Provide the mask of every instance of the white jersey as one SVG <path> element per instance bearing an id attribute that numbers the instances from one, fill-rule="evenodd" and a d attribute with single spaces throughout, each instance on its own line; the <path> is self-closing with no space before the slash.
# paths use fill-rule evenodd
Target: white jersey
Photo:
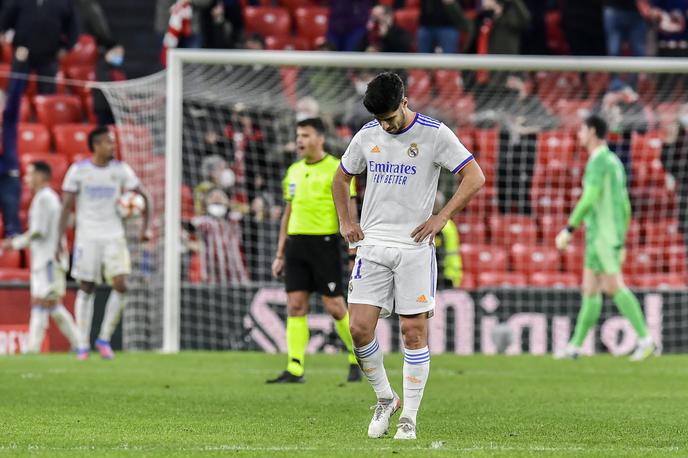
<path id="1" fill-rule="evenodd" d="M 116 210 L 116 203 L 122 192 L 135 189 L 139 186 L 139 181 L 130 166 L 123 162 L 112 160 L 104 167 L 97 166 L 90 160 L 82 160 L 70 166 L 63 183 L 63 191 L 77 193 L 76 208 L 76 237 L 90 239 L 110 239 L 124 236 L 124 230 L 121 218 Z"/>
<path id="2" fill-rule="evenodd" d="M 58 237 L 59 221 L 61 210 L 61 204 L 57 193 L 47 186 L 37 192 L 32 200 L 29 211 L 29 228 L 28 232 L 31 258 L 31 270 L 35 272 L 45 268 L 48 264 L 52 262 L 57 251 L 58 243 Z M 62 267 L 66 269 L 67 265 Z"/>
<path id="3" fill-rule="evenodd" d="M 341 167 L 349 176 L 368 171 L 360 225 L 365 238 L 356 245 L 377 245 L 395 247 L 419 246 L 411 236 L 412 231 L 431 217 L 441 167 L 456 174 L 474 158 L 448 127 L 433 118 L 417 113 L 413 122 L 397 134 L 387 133 L 376 120 L 369 122 L 355 135 L 341 160 Z"/>

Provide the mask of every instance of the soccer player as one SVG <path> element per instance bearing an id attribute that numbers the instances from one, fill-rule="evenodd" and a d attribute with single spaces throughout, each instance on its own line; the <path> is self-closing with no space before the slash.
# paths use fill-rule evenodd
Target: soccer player
<path id="1" fill-rule="evenodd" d="M 430 357 L 427 340 L 428 322 L 434 311 L 437 268 L 433 240 L 455 213 L 463 209 L 485 182 L 483 173 L 471 154 L 446 125 L 432 118 L 410 110 L 402 81 L 395 73 L 386 72 L 378 75 L 368 84 L 363 103 L 375 119 L 362 127 L 352 140 L 342 159 L 333 184 L 333 193 L 339 217 L 341 233 L 350 244 L 358 248 L 349 287 L 351 331 L 359 364 L 375 391 L 378 401 L 368 429 L 368 436 L 374 438 L 382 437 L 388 430 L 390 418 L 400 407 L 402 401 L 391 387 L 383 363 L 383 355 L 375 335 L 378 319 L 395 312 L 399 315 L 404 347 L 403 382 L 404 405 L 397 428 L 395 439 L 415 439 L 417 414 L 429 373 Z M 441 167 L 460 175 L 462 180 L 452 198 L 436 215 L 432 213 Z M 368 171 L 360 225 L 353 220 L 348 207 L 348 186 L 352 176 Z"/>
<path id="2" fill-rule="evenodd" d="M 576 358 L 580 353 L 582 344 L 589 330 L 598 321 L 602 306 L 602 292 L 609 294 L 620 311 L 629 321 L 639 337 L 639 344 L 630 359 L 634 361 L 642 361 L 654 352 L 656 346 L 648 332 L 638 299 L 625 285 L 621 271 L 621 267 L 625 256 L 624 241 L 631 218 L 631 208 L 626 185 L 626 175 L 622 163 L 606 144 L 607 124 L 600 116 L 592 115 L 582 124 L 578 132 L 579 143 L 589 151 L 590 155 L 585 171 L 583 183 L 583 193 L 569 219 L 568 226 L 557 235 L 555 242 L 558 249 L 564 251 L 569 244 L 573 233 L 583 221 L 586 226 L 586 243 L 582 291 L 583 295 L 582 302 L 573 336 L 564 353 L 556 356 L 562 358 Z"/>
<path id="3" fill-rule="evenodd" d="M 150 218 L 151 202 L 132 169 L 125 163 L 114 159 L 115 145 L 113 138 L 107 127 L 97 127 L 88 134 L 88 146 L 93 154 L 92 158 L 72 164 L 65 177 L 63 184 L 64 203 L 59 223 L 59 237 L 64 234 L 70 213 L 76 202 L 76 231 L 73 255 L 72 276 L 80 282 L 75 303 L 76 322 L 80 333 L 80 339 L 77 358 L 84 361 L 89 356 L 95 285 L 101 283 L 103 278 L 113 287 L 108 299 L 96 346 L 104 359 L 111 359 L 115 356 L 109 343 L 127 300 L 127 277 L 131 269 L 130 258 L 121 217 L 116 212 L 116 203 L 122 192 L 132 190 L 141 194 L 146 202 L 146 211 L 143 216 L 141 239 L 147 241 L 150 237 L 148 226 Z"/>
<path id="4" fill-rule="evenodd" d="M 296 145 L 302 159 L 290 166 L 283 181 L 283 188 L 286 205 L 281 221 L 277 252 L 272 265 L 273 276 L 278 277 L 284 273 L 287 295 L 287 324 L 286 329 L 288 353 L 287 369 L 281 374 L 267 383 L 300 383 L 304 381 L 304 359 L 309 336 L 307 317 L 310 292 L 320 293 L 325 308 L 335 321 L 335 329 L 348 351 L 349 367 L 348 382 L 361 381 L 361 375 L 353 350 L 352 338 L 349 329 L 349 314 L 343 297 L 342 280 L 341 239 L 338 233 L 338 220 L 332 196 L 332 181 L 340 161 L 324 151 L 325 127 L 320 118 L 310 118 L 297 122 Z M 348 206 L 355 208 L 355 191 L 350 187 L 346 198 Z"/>
<path id="5" fill-rule="evenodd" d="M 31 270 L 30 285 L 32 309 L 29 325 L 29 352 L 40 352 L 41 347 L 48 324 L 48 314 L 52 317 L 74 349 L 78 345 L 78 331 L 71 315 L 63 305 L 62 300 L 65 293 L 65 280 L 67 265 L 56 262 L 54 256 L 58 246 L 64 242 L 58 235 L 58 223 L 61 207 L 59 197 L 49 186 L 52 173 L 50 166 L 41 160 L 28 165 L 24 180 L 26 185 L 34 194 L 29 211 L 29 229 L 25 233 L 3 241 L 2 248 L 19 250 L 29 246 L 31 253 Z"/>

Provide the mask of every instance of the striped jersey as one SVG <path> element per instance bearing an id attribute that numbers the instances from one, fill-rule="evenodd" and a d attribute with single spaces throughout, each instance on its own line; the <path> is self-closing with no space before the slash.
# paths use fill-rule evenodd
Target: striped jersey
<path id="1" fill-rule="evenodd" d="M 226 218 L 218 218 L 208 215 L 193 217 L 192 222 L 196 230 L 196 234 L 200 242 L 200 260 L 201 280 L 205 283 L 225 285 L 245 283 L 249 281 L 249 275 L 244 262 L 244 258 L 241 248 L 242 231 L 237 218 L 232 215 Z"/>
<path id="2" fill-rule="evenodd" d="M 346 174 L 355 175 L 367 172 L 366 186 L 361 218 L 361 227 L 365 238 L 356 245 L 376 245 L 402 247 L 422 245 L 415 242 L 411 236 L 412 231 L 431 216 L 441 168 L 457 173 L 474 158 L 449 128 L 438 120 L 416 112 L 413 122 L 401 131 L 393 134 L 386 132 L 376 120 L 368 123 L 355 135 L 341 160 L 341 167 Z"/>

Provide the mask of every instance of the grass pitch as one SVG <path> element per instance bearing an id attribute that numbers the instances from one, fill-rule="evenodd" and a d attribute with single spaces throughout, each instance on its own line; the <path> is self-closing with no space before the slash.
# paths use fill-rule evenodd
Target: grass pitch
<path id="1" fill-rule="evenodd" d="M 548 357 L 432 356 L 431 373 L 419 417 L 419 440 L 411 443 L 391 440 L 398 415 L 393 418 L 391 435 L 374 441 L 365 436 L 375 394 L 367 383 L 345 384 L 346 361 L 343 355 L 307 356 L 307 384 L 284 386 L 264 385 L 264 379 L 277 375 L 283 368 L 285 356 L 250 353 L 183 353 L 175 356 L 144 353 L 119 353 L 114 361 L 76 361 L 73 355 L 37 355 L 0 358 L 0 456 L 281 456 L 286 457 L 377 456 L 688 456 L 688 356 L 663 356 L 636 365 L 624 359 L 601 356 L 574 361 L 555 361 Z M 394 388 L 401 394 L 401 355 L 388 355 L 385 362 Z"/>

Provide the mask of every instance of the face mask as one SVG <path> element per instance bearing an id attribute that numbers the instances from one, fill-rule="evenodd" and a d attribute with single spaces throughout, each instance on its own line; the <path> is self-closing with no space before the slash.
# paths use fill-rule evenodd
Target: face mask
<path id="1" fill-rule="evenodd" d="M 679 122 L 684 128 L 688 128 L 688 114 L 683 114 L 679 116 Z"/>
<path id="2" fill-rule="evenodd" d="M 354 83 L 357 94 L 361 95 L 365 94 L 367 87 L 367 83 L 363 81 L 357 81 Z"/>
<path id="3" fill-rule="evenodd" d="M 236 179 L 234 172 L 230 169 L 224 169 L 220 175 L 220 185 L 224 188 L 230 188 L 234 186 Z"/>
<path id="4" fill-rule="evenodd" d="M 210 215 L 217 218 L 222 218 L 226 215 L 227 211 L 227 207 L 225 205 L 219 204 L 210 204 L 207 206 L 207 210 Z"/>
<path id="5" fill-rule="evenodd" d="M 114 54 L 110 57 L 109 62 L 109 64 L 115 67 L 119 67 L 123 65 L 124 56 L 120 54 Z"/>

